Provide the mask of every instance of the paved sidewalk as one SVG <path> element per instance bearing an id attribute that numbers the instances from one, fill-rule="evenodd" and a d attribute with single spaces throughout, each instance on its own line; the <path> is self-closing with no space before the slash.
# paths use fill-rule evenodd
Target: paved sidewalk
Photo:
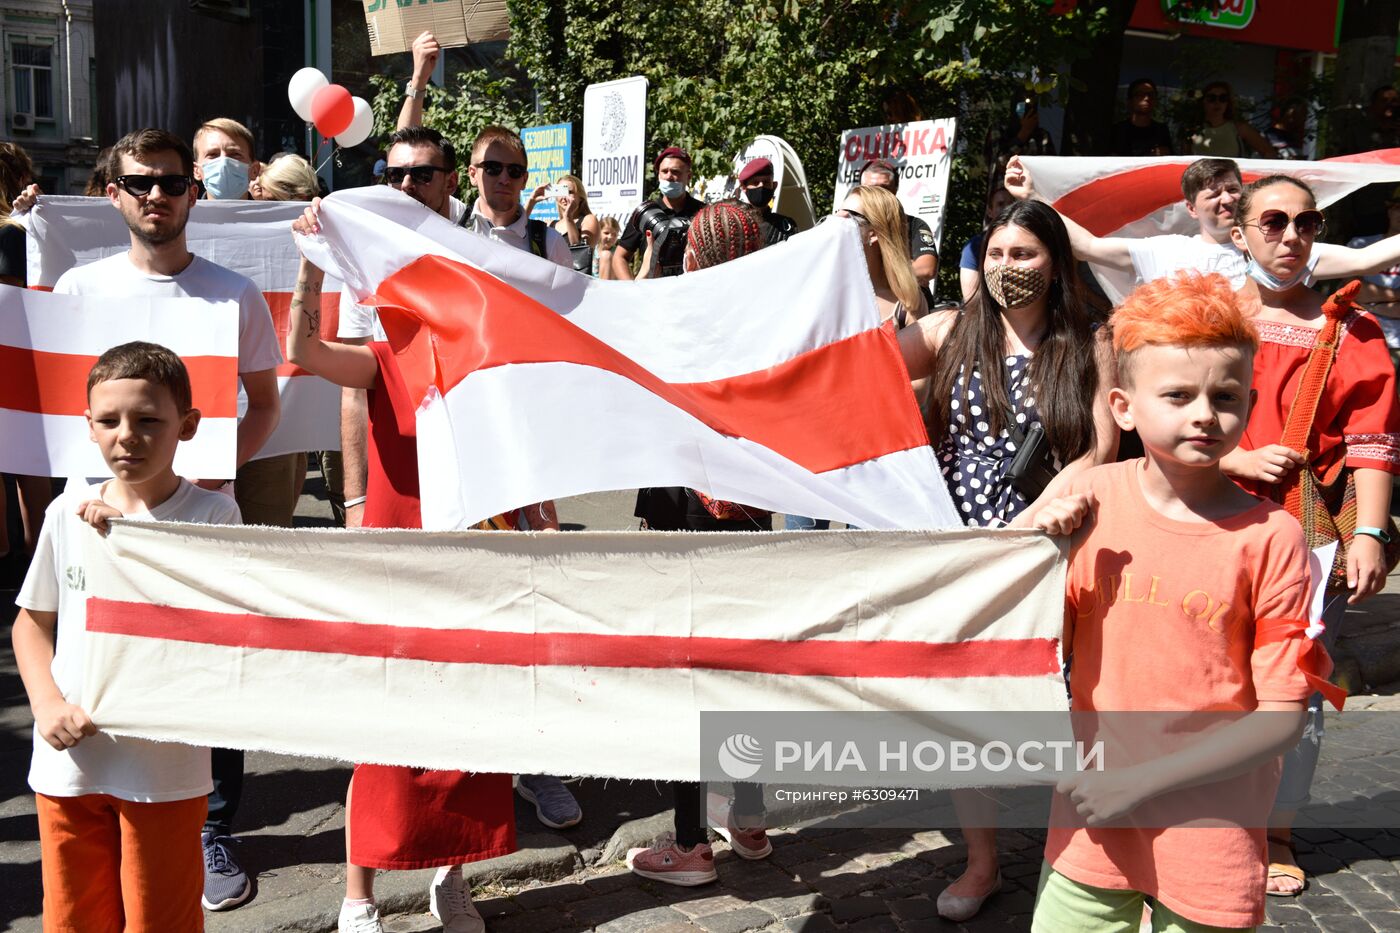
<path id="1" fill-rule="evenodd" d="M 934 918 L 937 893 L 961 871 L 964 852 L 947 809 L 923 830 L 833 829 L 814 824 L 802 813 L 783 818 L 771 859 L 746 863 L 716 842 L 720 882 L 698 889 L 675 888 L 633 877 L 620 862 L 628 846 L 644 844 L 669 827 L 669 797 L 651 782 L 585 780 L 574 786 L 586 813 L 583 824 L 564 833 L 545 829 L 524 802 L 516 802 L 521 852 L 468 868 L 491 933 L 538 931 L 804 931 L 1028 930 L 1044 834 L 1010 830 L 999 833 L 1005 886 L 977 919 L 961 926 Z M 252 753 L 236 852 L 257 878 L 257 896 L 235 912 L 207 915 L 211 931 L 333 931 L 344 882 L 343 799 L 350 768 L 338 763 Z M 1300 860 L 1313 880 L 1302 898 L 1270 901 L 1268 931 L 1400 931 L 1400 833 L 1373 824 L 1350 830 L 1310 829 L 1299 832 Z M 6 638 L 0 652 L 0 927 L 19 933 L 39 933 L 39 860 L 32 800 L 25 783 L 30 743 L 30 717 Z M 1369 798 L 1372 812 L 1400 793 L 1400 699 L 1384 686 L 1349 702 L 1347 715 L 1331 719 L 1314 793 L 1344 817 Z M 1397 574 L 1384 594 L 1349 616 L 1338 667 L 1354 690 L 1400 680 L 1400 581 Z M 376 890 L 392 932 L 439 930 L 426 911 L 430 871 L 380 873 Z M 630 528 L 631 494 L 615 493 L 569 501 L 560 511 L 568 521 L 594 528 Z M 325 502 L 307 495 L 299 512 L 308 523 L 328 522 Z M 1400 827 L 1399 812 L 1387 826 Z"/>

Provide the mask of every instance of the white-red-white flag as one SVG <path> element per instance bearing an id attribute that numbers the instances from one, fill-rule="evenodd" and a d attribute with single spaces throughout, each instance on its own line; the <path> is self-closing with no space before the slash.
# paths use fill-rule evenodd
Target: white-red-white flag
<path id="1" fill-rule="evenodd" d="M 58 295 L 0 285 L 0 465 L 0 472 L 34 476 L 97 477 L 111 473 L 90 435 L 84 413 L 87 408 L 87 374 L 100 355 L 112 347 L 136 340 L 150 340 L 166 346 L 182 358 L 190 375 L 193 404 L 203 415 L 195 438 L 178 446 L 174 469 L 183 476 L 230 476 L 236 460 L 238 308 L 233 302 L 208 303 L 197 299 L 130 299 L 118 303 L 104 298 Z"/>
<path id="2" fill-rule="evenodd" d="M 279 339 L 285 342 L 292 287 L 296 280 L 300 256 L 290 235 L 290 224 L 306 207 L 300 202 L 228 201 L 200 201 L 192 209 L 186 232 L 188 247 L 195 254 L 250 278 L 267 300 Z M 28 216 L 28 281 L 32 288 L 51 289 L 66 270 L 129 249 L 130 238 L 125 222 L 107 199 L 45 195 Z M 253 460 L 295 452 L 339 449 L 340 388 L 289 363 L 277 367 L 281 409 L 279 425 Z M 328 280 L 322 303 L 322 330 L 327 340 L 335 340 L 339 311 L 339 283 Z M 163 343 L 157 332 L 142 337 Z M 239 392 L 240 413 L 247 403 Z"/>
<path id="3" fill-rule="evenodd" d="M 512 535 L 492 532 L 344 531 L 118 521 L 108 538 L 86 537 L 87 633 L 83 698 L 98 729 L 168 741 L 431 768 L 683 780 L 702 779 L 702 711 L 937 711 L 945 733 L 977 741 L 977 721 L 958 712 L 1054 710 L 1068 716 L 1059 648 L 1064 608 L 1064 544 L 1033 531 L 872 532 L 737 534 L 602 532 Z M 796 774 L 794 783 L 831 780 L 820 774 Z M 942 771 L 926 780 L 957 782 Z"/>
<path id="4" fill-rule="evenodd" d="M 1165 234 L 1198 235 L 1198 224 L 1187 212 L 1181 185 L 1182 171 L 1200 157 L 1073 157 L 1021 156 L 1038 192 L 1062 214 L 1071 218 L 1096 236 L 1140 238 Z M 1286 174 L 1306 182 L 1313 190 L 1322 209 L 1366 185 L 1400 182 L 1400 149 L 1388 149 L 1317 161 L 1236 159 L 1245 185 L 1271 174 Z M 1127 294 L 1135 284 L 1132 274 L 1093 265 L 1095 275 L 1115 299 Z"/>
<path id="5" fill-rule="evenodd" d="M 419 411 L 417 429 L 424 527 L 458 529 L 525 503 L 598 491 L 653 486 L 686 486 L 745 505 L 877 528 L 958 526 L 890 325 L 882 328 L 855 223 L 833 223 L 729 263 L 684 276 L 633 283 L 595 280 L 454 226 L 392 189 L 356 189 L 322 201 L 322 236 L 300 240 L 304 251 L 379 312 Z"/>

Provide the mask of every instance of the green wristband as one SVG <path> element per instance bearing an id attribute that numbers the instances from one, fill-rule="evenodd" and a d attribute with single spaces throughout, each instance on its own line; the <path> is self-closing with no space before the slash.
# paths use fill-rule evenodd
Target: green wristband
<path id="1" fill-rule="evenodd" d="M 1364 535 L 1372 537 L 1379 541 L 1384 545 L 1389 545 L 1392 541 L 1392 537 L 1388 532 L 1381 528 L 1375 527 L 1357 527 L 1354 533 L 1356 535 Z"/>

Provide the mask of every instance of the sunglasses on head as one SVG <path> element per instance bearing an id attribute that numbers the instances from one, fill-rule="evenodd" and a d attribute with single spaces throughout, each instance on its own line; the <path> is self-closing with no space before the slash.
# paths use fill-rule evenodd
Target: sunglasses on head
<path id="1" fill-rule="evenodd" d="M 410 166 L 388 167 L 384 173 L 389 186 L 400 187 L 406 178 L 410 176 L 416 185 L 425 185 L 431 183 L 436 172 L 447 172 L 449 169 L 430 164 L 423 164 Z"/>
<path id="2" fill-rule="evenodd" d="M 166 196 L 181 196 L 187 192 L 192 182 L 190 177 L 182 175 L 155 175 L 133 174 L 117 176 L 113 182 L 121 189 L 135 197 L 143 197 L 148 195 L 157 184 Z"/>
<path id="3" fill-rule="evenodd" d="M 844 208 L 840 208 L 832 215 L 838 217 L 856 219 L 859 223 L 869 225 L 869 220 L 864 214 L 858 211 Z"/>
<path id="4" fill-rule="evenodd" d="M 1326 223 L 1321 212 L 1316 210 L 1306 210 L 1292 216 L 1280 210 L 1269 210 L 1261 213 L 1257 222 L 1243 224 L 1243 226 L 1256 226 L 1268 239 L 1282 237 L 1290 223 L 1300 237 L 1313 238 L 1320 235 Z"/>
<path id="5" fill-rule="evenodd" d="M 517 163 L 504 163 L 493 160 L 486 160 L 476 164 L 476 167 L 491 177 L 498 177 L 504 170 L 512 180 L 518 180 L 524 178 L 528 173 L 528 166 Z"/>
<path id="6" fill-rule="evenodd" d="M 1205 94 L 1203 99 L 1207 102 L 1212 103 L 1229 103 L 1229 95 L 1225 93 L 1215 92 L 1211 93 Z"/>

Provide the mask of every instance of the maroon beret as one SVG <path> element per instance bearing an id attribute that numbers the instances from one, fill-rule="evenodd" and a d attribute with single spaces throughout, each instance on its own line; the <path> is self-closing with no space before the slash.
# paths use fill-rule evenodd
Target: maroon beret
<path id="1" fill-rule="evenodd" d="M 683 148 L 672 146 L 664 149 L 656 156 L 653 166 L 654 171 L 659 171 L 660 162 L 668 158 L 676 158 L 681 160 L 689 166 L 693 163 L 690 156 Z"/>
<path id="2" fill-rule="evenodd" d="M 738 174 L 738 180 L 741 184 L 746 182 L 754 176 L 765 172 L 771 174 L 775 173 L 772 162 L 767 158 L 756 158 L 745 164 Z"/>

